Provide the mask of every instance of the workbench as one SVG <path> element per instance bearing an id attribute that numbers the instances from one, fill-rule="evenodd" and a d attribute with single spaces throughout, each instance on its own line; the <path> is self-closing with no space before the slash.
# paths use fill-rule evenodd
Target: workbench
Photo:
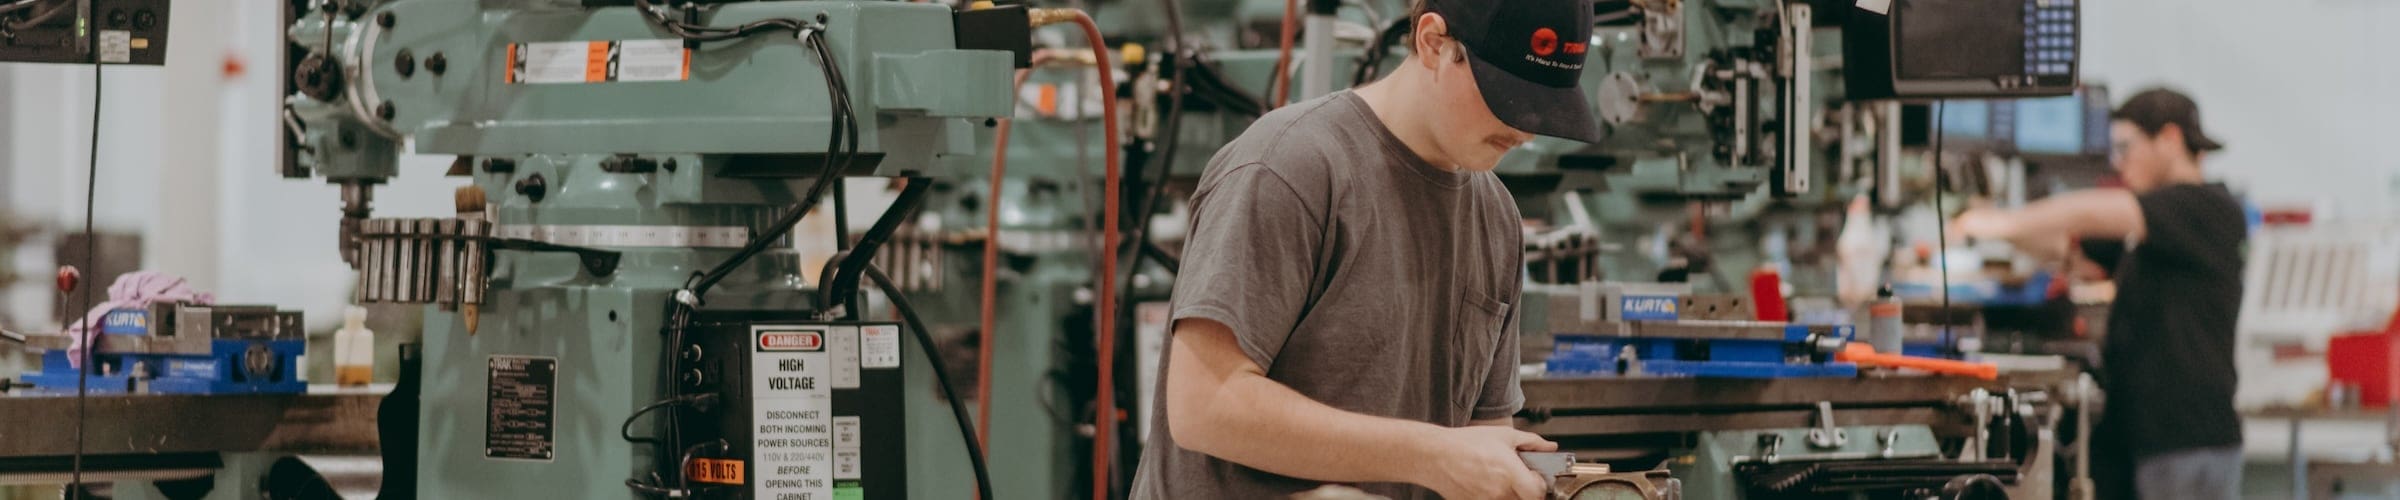
<path id="1" fill-rule="evenodd" d="M 390 384 L 356 388 L 338 388 L 328 385 L 311 386 L 305 394 L 197 395 L 93 395 L 86 398 L 83 451 L 87 470 L 213 469 L 218 454 L 257 452 L 372 455 L 378 452 L 377 409 Z M 75 426 L 78 405 L 74 395 L 16 394 L 0 397 L 0 445 L 0 469 L 15 477 L 66 471 L 76 451 Z"/>

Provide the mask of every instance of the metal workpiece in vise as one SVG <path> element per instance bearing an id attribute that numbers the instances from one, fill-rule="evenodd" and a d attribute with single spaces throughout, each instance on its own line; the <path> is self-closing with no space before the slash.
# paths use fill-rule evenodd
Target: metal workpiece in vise
<path id="1" fill-rule="evenodd" d="M 1606 464 L 1578 462 L 1575 454 L 1566 452 L 1518 452 L 1527 466 L 1550 481 L 1547 498 L 1554 500 L 1682 500 L 1682 483 L 1664 468 L 1637 472 L 1615 472 Z"/>

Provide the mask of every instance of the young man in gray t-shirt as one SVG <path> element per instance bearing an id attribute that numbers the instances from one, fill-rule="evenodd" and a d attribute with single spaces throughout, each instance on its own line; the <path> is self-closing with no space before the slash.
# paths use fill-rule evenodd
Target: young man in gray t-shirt
<path id="1" fill-rule="evenodd" d="M 1150 439 L 1133 492 L 1133 498 L 1276 498 L 1330 483 L 1346 483 L 1393 498 L 1540 499 L 1547 481 L 1523 465 L 1515 452 L 1553 450 L 1556 444 L 1510 428 L 1511 415 L 1524 405 L 1516 374 L 1518 309 L 1522 262 L 1520 217 L 1508 192 L 1490 171 L 1505 152 L 1537 135 L 1596 141 L 1596 126 L 1577 87 L 1593 12 L 1588 0 L 1422 0 L 1412 11 L 1411 55 L 1379 83 L 1284 107 L 1263 117 L 1215 155 L 1193 199 L 1193 225 L 1173 298 L 1173 324 Z"/>

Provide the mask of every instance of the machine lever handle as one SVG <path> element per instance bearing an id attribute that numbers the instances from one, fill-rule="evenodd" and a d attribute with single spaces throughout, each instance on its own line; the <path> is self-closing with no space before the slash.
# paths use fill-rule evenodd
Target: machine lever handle
<path id="1" fill-rule="evenodd" d="M 1849 344 L 1836 354 L 1836 360 L 1863 365 L 1913 369 L 1942 374 L 1969 376 L 1985 380 L 1997 380 L 1997 365 L 1989 363 L 1978 363 L 1879 353 L 1869 344 L 1853 342 Z"/>

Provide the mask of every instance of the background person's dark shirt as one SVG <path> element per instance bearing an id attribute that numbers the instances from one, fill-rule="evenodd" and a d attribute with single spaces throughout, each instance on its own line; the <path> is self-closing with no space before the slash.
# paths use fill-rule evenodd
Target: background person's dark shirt
<path id="1" fill-rule="evenodd" d="M 2110 266 L 2118 288 L 2102 350 L 2100 382 L 2107 395 L 2106 412 L 2096 432 L 2097 444 L 2116 447 L 2122 457 L 2136 460 L 2174 451 L 2241 445 L 2241 421 L 2233 405 L 2237 374 L 2234 363 L 2235 326 L 2240 305 L 2247 220 L 2239 203 L 2222 184 L 2186 184 L 2161 187 L 2137 196 L 2146 226 L 2143 238 L 2122 246 L 2123 255 Z M 2107 245 L 2086 244 L 2086 252 L 2098 251 Z M 2099 254 L 2093 261 L 2112 263 Z"/>

